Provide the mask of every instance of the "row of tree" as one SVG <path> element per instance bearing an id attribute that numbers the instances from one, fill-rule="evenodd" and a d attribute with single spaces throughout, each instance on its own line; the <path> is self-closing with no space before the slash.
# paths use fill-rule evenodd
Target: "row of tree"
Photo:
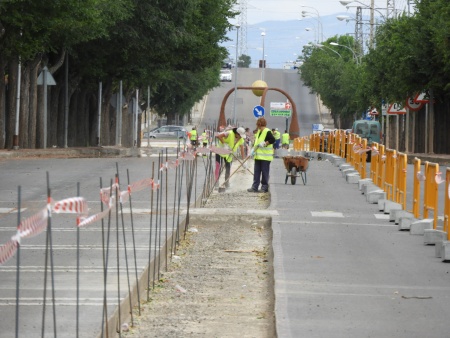
<path id="1" fill-rule="evenodd" d="M 65 125 L 69 124 L 67 141 L 69 146 L 83 146 L 96 145 L 99 86 L 102 82 L 101 140 L 103 145 L 115 144 L 117 130 L 116 125 L 122 123 L 123 145 L 130 145 L 133 141 L 129 128 L 132 123 L 131 112 L 125 112 L 121 121 L 117 121 L 113 95 L 118 92 L 119 82 L 123 83 L 123 94 L 127 103 L 135 94 L 136 89 L 140 89 L 139 105 L 144 109 L 150 107 L 159 114 L 167 116 L 168 123 L 188 113 L 192 106 L 212 88 L 219 85 L 219 72 L 222 61 L 227 55 L 226 49 L 218 44 L 227 40 L 226 33 L 232 28 L 228 20 L 238 14 L 233 9 L 236 0 L 86 0 L 0 0 L 0 71 L 4 80 L 0 82 L 0 149 L 16 146 L 23 148 L 39 148 L 45 144 L 64 146 Z M 43 87 L 37 84 L 38 76 L 46 65 L 55 79 L 57 85 L 48 87 L 48 115 L 44 112 Z M 147 87 L 151 88 L 151 101 L 147 102 Z M 64 112 L 69 110 L 67 122 Z"/>
<path id="2" fill-rule="evenodd" d="M 363 48 L 350 36 L 337 36 L 330 38 L 321 45 L 313 44 L 304 47 L 301 59 L 303 63 L 300 69 L 302 79 L 312 90 L 320 95 L 325 105 L 329 107 L 337 120 L 338 114 L 347 129 L 351 126 L 350 122 L 357 116 L 374 106 L 381 113 L 383 103 L 397 103 L 404 104 L 408 98 L 425 91 L 430 94 L 430 104 L 416 113 L 411 112 L 411 120 L 402 117 L 401 123 L 391 127 L 391 132 L 401 136 L 398 149 L 442 153 L 450 153 L 450 139 L 447 135 L 450 128 L 450 35 L 450 3 L 446 0 L 415 0 L 415 14 L 411 15 L 404 14 L 386 20 L 376 28 L 373 47 L 364 55 L 358 52 Z M 411 130 L 410 135 L 416 135 L 414 139 L 404 138 L 406 130 Z"/>

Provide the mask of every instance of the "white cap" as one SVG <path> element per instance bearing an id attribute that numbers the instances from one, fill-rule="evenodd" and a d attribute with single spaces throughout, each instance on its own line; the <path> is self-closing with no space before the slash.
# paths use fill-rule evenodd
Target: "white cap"
<path id="1" fill-rule="evenodd" d="M 238 127 L 236 131 L 239 133 L 242 138 L 245 138 L 246 136 L 245 129 L 242 127 Z"/>
<path id="2" fill-rule="evenodd" d="M 278 131 L 278 128 L 274 129 L 277 131 Z"/>

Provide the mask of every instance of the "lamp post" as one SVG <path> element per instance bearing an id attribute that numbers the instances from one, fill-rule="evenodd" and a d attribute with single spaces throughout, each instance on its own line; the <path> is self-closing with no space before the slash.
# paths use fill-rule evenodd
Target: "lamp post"
<path id="1" fill-rule="evenodd" d="M 264 38 L 266 34 L 263 30 L 263 32 L 261 32 L 262 40 L 262 67 L 261 80 L 264 81 L 265 62 L 265 53 L 264 42 Z"/>
<path id="2" fill-rule="evenodd" d="M 237 78 L 238 60 L 238 56 L 239 36 L 239 30 L 240 26 L 241 25 L 237 24 L 235 25 L 236 29 L 236 43 L 235 62 L 234 81 L 234 88 L 233 107 L 233 124 L 236 125 L 236 106 L 237 86 Z"/>
<path id="3" fill-rule="evenodd" d="M 312 45 L 318 48 L 325 48 L 330 50 L 336 54 L 341 58 L 342 58 L 341 54 L 336 51 L 333 49 L 325 45 L 321 44 L 314 44 Z"/>
<path id="4" fill-rule="evenodd" d="M 302 17 L 310 17 L 318 21 L 318 41 L 319 43 L 323 41 L 323 27 L 321 19 L 319 14 L 317 10 L 316 9 L 317 13 L 313 13 L 306 11 L 302 11 Z M 311 14 L 317 15 L 317 18 L 310 15 Z M 306 6 L 301 6 L 304 7 L 308 7 Z"/>
<path id="5" fill-rule="evenodd" d="M 314 31 L 314 41 L 317 42 L 318 42 L 316 36 L 316 30 L 315 30 L 312 28 L 308 27 L 304 29 L 307 31 Z"/>
<path id="6" fill-rule="evenodd" d="M 343 47 L 348 49 L 353 53 L 353 57 L 357 65 L 359 65 L 359 59 L 357 55 L 353 49 L 347 46 L 339 44 L 339 43 L 334 42 L 330 42 L 330 45 Z"/>

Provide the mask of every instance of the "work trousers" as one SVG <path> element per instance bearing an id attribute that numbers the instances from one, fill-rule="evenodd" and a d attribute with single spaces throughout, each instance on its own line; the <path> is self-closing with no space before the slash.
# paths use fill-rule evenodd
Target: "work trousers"
<path id="1" fill-rule="evenodd" d="M 252 189 L 256 191 L 258 190 L 260 183 L 261 185 L 261 190 L 264 191 L 268 191 L 269 185 L 268 187 L 269 181 L 270 167 L 271 161 L 261 160 L 255 159 L 254 162 L 254 176 L 253 180 Z"/>
<path id="2" fill-rule="evenodd" d="M 225 181 L 230 177 L 231 165 L 232 162 L 227 162 L 226 159 L 218 154 L 216 154 L 216 168 L 215 175 L 217 184 L 218 182 L 220 173 L 224 164 L 225 167 Z M 228 182 L 224 185 L 227 187 L 229 187 L 229 181 L 226 181 Z"/>

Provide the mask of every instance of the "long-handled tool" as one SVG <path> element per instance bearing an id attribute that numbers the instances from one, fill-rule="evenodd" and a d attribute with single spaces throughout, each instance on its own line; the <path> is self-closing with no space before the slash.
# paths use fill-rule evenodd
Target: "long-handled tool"
<path id="1" fill-rule="evenodd" d="M 225 192 L 225 185 L 230 179 L 240 168 L 250 157 L 249 155 L 243 162 L 239 161 L 240 163 L 240 164 L 236 169 L 225 181 L 218 189 L 219 193 L 224 192 Z"/>
<path id="2" fill-rule="evenodd" d="M 241 161 L 234 153 L 232 154 L 237 161 L 243 165 L 243 163 L 251 156 L 249 156 L 244 160 L 244 162 L 241 162 Z M 254 175 L 252 171 L 247 167 L 248 168 L 243 167 L 253 176 Z"/>

